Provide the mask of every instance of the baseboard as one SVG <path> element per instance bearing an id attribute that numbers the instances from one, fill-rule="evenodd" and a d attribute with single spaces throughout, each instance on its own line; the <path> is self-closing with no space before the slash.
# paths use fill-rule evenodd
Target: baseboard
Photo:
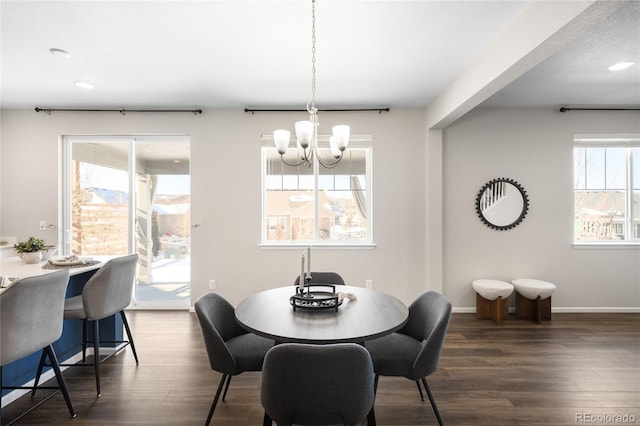
<path id="1" fill-rule="evenodd" d="M 558 307 L 556 308 L 552 308 L 552 313 L 640 313 L 640 307 Z"/>
<path id="2" fill-rule="evenodd" d="M 552 313 L 640 313 L 640 307 L 552 307 Z M 454 307 L 452 310 L 453 313 L 476 313 L 476 307 Z M 510 307 L 508 312 L 513 313 L 515 312 L 515 307 Z"/>
<path id="3" fill-rule="evenodd" d="M 31 391 L 28 389 L 15 389 L 2 396 L 2 404 L 0 408 L 3 408 Z M 126 345 L 121 344 L 116 347 L 100 347 L 101 359 L 103 355 L 107 356 L 113 354 Z M 82 362 L 82 352 L 78 351 L 77 353 L 68 358 L 63 361 L 66 364 Z M 41 375 L 40 383 L 44 383 L 51 379 L 55 379 L 55 374 L 51 368 Z M 35 381 L 35 378 L 26 383 L 16 386 L 32 387 Z M 87 356 L 93 355 L 93 347 L 88 347 L 86 352 Z M 62 372 L 71 367 L 72 366 L 60 366 Z"/>

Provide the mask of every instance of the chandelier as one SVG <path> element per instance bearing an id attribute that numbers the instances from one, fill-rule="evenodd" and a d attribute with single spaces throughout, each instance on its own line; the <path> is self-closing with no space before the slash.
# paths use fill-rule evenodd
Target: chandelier
<path id="1" fill-rule="evenodd" d="M 316 95 L 316 58 L 315 11 L 315 0 L 312 0 L 312 31 L 311 90 L 311 95 L 306 107 L 309 114 L 309 120 L 295 122 L 295 128 L 299 158 L 297 163 L 289 163 L 283 158 L 289 146 L 291 136 L 288 130 L 280 129 L 273 132 L 274 143 L 283 163 L 287 165 L 296 167 L 301 165 L 312 166 L 315 157 L 320 165 L 326 168 L 335 167 L 341 160 L 349 142 L 350 130 L 349 125 L 337 125 L 332 127 L 332 136 L 328 139 L 332 158 L 323 161 L 318 151 L 318 110 L 315 105 Z"/>

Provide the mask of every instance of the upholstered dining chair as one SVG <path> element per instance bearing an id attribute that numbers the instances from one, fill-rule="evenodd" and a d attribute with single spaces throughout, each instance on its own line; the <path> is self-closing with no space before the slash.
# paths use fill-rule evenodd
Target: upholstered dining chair
<path id="1" fill-rule="evenodd" d="M 235 309 L 226 299 L 216 293 L 208 293 L 199 299 L 194 306 L 201 329 L 211 369 L 223 374 L 220 381 L 205 424 L 209 424 L 213 415 L 223 387 L 225 387 L 222 398 L 224 402 L 232 376 L 248 371 L 261 371 L 264 358 L 268 350 L 275 345 L 274 341 L 249 333 L 237 324 L 234 313 Z"/>
<path id="2" fill-rule="evenodd" d="M 338 273 L 332 272 L 311 272 L 311 284 L 326 284 L 341 285 L 345 285 L 345 281 Z M 301 276 L 297 276 L 294 282 L 294 285 L 299 285 L 300 277 Z"/>
<path id="3" fill-rule="evenodd" d="M 61 336 L 63 328 L 63 314 L 65 295 L 70 273 L 66 269 L 41 275 L 25 278 L 15 281 L 10 287 L 0 294 L 0 384 L 2 380 L 2 366 L 41 350 L 43 359 L 48 357 L 58 383 L 57 387 L 40 386 L 41 389 L 60 389 L 63 395 L 71 417 L 76 417 L 69 395 L 65 381 L 60 369 L 57 357 L 52 345 Z M 2 383 L 0 391 L 0 408 L 1 406 L 1 389 L 32 389 L 32 387 L 16 386 L 6 386 Z M 54 395 L 54 393 L 12 421 L 18 420 Z"/>
<path id="4" fill-rule="evenodd" d="M 279 425 L 332 425 L 336 424 L 355 425 L 369 415 L 375 418 L 373 414 L 375 377 L 371 357 L 365 348 L 358 344 L 350 343 L 319 345 L 285 343 L 273 347 L 267 354 L 264 361 L 261 386 L 261 402 L 265 411 L 263 426 L 271 425 L 273 420 Z"/>
<path id="5" fill-rule="evenodd" d="M 81 295 L 66 299 L 64 306 L 64 319 L 77 319 L 83 321 L 82 355 L 82 364 L 62 364 L 69 367 L 86 366 L 94 366 L 96 385 L 97 397 L 101 397 L 100 363 L 105 361 L 129 345 L 135 358 L 136 364 L 138 364 L 138 358 L 130 328 L 124 310 L 130 304 L 139 254 L 133 254 L 114 258 L 108 261 L 93 275 L 89 279 L 84 286 Z M 99 320 L 119 313 L 129 340 L 119 341 L 100 341 Z M 86 347 L 89 342 L 87 338 L 87 328 L 90 321 L 92 325 L 94 358 L 93 363 L 86 363 Z M 100 355 L 100 343 L 120 343 L 124 344 L 117 351 L 103 358 Z M 36 376 L 37 384 L 43 364 L 42 360 Z"/>
<path id="6" fill-rule="evenodd" d="M 437 292 L 429 291 L 420 296 L 410 304 L 408 321 L 402 329 L 394 333 L 380 338 L 365 342 L 365 346 L 371 355 L 376 376 L 376 390 L 379 376 L 395 376 L 404 377 L 416 382 L 421 397 L 424 402 L 421 382 L 425 389 L 439 424 L 444 425 L 427 382 L 425 378 L 437 370 L 441 352 L 451 316 L 452 306 L 446 298 Z"/>

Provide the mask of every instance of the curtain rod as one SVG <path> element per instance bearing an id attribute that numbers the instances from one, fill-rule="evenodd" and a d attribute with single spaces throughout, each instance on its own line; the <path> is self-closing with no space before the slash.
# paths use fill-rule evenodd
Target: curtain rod
<path id="1" fill-rule="evenodd" d="M 640 107 L 636 108 L 576 108 L 566 107 L 562 107 L 558 110 L 561 112 L 574 111 L 572 110 L 579 111 L 636 111 L 640 110 Z"/>
<path id="2" fill-rule="evenodd" d="M 335 109 L 318 109 L 318 112 L 358 112 L 377 111 L 380 115 L 383 112 L 390 112 L 389 106 L 384 108 L 357 108 Z M 263 109 L 245 108 L 243 112 L 254 114 L 257 112 L 308 112 L 308 109 Z"/>
<path id="3" fill-rule="evenodd" d="M 82 109 L 60 108 L 43 108 L 35 107 L 35 112 L 44 112 L 50 115 L 53 112 L 118 112 L 124 115 L 128 112 L 153 113 L 161 113 L 184 112 L 190 112 L 195 115 L 202 114 L 202 109 L 184 110 L 156 109 Z"/>

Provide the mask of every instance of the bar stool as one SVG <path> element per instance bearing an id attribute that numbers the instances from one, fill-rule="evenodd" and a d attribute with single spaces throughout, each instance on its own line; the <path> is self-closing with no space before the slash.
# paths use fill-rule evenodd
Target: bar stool
<path id="1" fill-rule="evenodd" d="M 81 364 L 61 364 L 70 367 L 94 366 L 96 382 L 97 397 L 101 396 L 99 365 L 129 345 L 132 351 L 137 365 L 138 359 L 133 339 L 124 310 L 130 304 L 138 258 L 138 254 L 133 254 L 112 259 L 105 263 L 87 282 L 83 288 L 82 294 L 65 300 L 63 313 L 65 319 L 77 319 L 83 321 L 82 355 L 83 359 Z M 113 353 L 101 359 L 100 354 L 99 320 L 119 313 L 129 340 L 119 341 L 102 341 L 102 343 L 120 343 L 124 345 Z M 87 330 L 88 322 L 92 322 L 94 359 L 93 364 L 86 363 Z M 44 361 L 42 361 L 35 379 L 37 384 Z"/>
<path id="2" fill-rule="evenodd" d="M 557 287 L 552 283 L 535 279 L 514 279 L 511 283 L 515 286 L 516 294 L 516 319 L 532 319 L 540 323 L 544 320 L 551 320 L 551 296 Z"/>
<path id="3" fill-rule="evenodd" d="M 65 381 L 52 345 L 61 336 L 63 328 L 63 312 L 66 289 L 68 284 L 69 273 L 66 269 L 54 272 L 21 279 L 16 281 L 0 295 L 0 402 L 2 396 L 1 389 L 25 389 L 34 390 L 37 383 L 33 387 L 17 386 L 5 386 L 2 382 L 2 366 L 25 357 L 37 351 L 42 349 L 42 360 L 48 357 L 58 383 L 58 387 L 40 386 L 39 389 L 57 389 L 61 390 L 71 417 L 76 417 L 69 395 Z M 16 418 L 11 423 L 15 422 L 57 393 L 53 393 Z"/>
<path id="4" fill-rule="evenodd" d="M 472 281 L 472 286 L 476 293 L 476 319 L 493 319 L 498 325 L 503 320 L 508 319 L 508 299 L 515 287 L 509 283 L 497 280 L 489 279 L 480 279 Z"/>

